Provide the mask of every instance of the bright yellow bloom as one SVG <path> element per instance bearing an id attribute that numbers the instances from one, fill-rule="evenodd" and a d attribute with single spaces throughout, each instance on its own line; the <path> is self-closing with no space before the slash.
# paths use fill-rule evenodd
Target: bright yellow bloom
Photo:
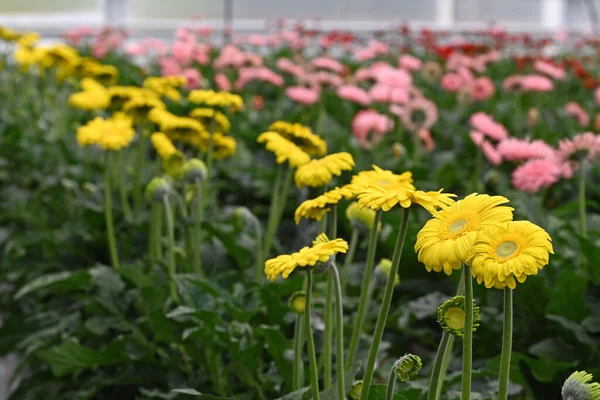
<path id="1" fill-rule="evenodd" d="M 346 253 L 348 246 L 347 242 L 342 239 L 329 240 L 323 233 L 317 237 L 312 247 L 305 247 L 297 252 L 287 255 L 281 255 L 275 258 L 266 261 L 264 271 L 269 280 L 274 281 L 280 274 L 285 280 L 297 267 L 313 267 L 319 262 L 327 262 L 331 256 L 338 253 Z"/>
<path id="2" fill-rule="evenodd" d="M 201 147 L 202 143 L 207 142 L 210 136 L 201 123 L 193 118 L 185 117 L 180 117 L 162 108 L 153 108 L 148 114 L 148 119 L 153 122 L 159 125 L 161 131 L 165 133 L 170 139 L 183 141 L 191 144 L 197 147 Z"/>
<path id="3" fill-rule="evenodd" d="M 313 155 L 317 155 L 321 156 L 327 154 L 327 143 L 320 137 L 312 132 L 311 129 L 298 123 L 290 123 L 283 121 L 276 121 L 269 126 L 269 131 L 275 131 L 285 138 L 291 141 L 307 153 Z"/>
<path id="4" fill-rule="evenodd" d="M 209 108 L 197 108 L 192 110 L 189 114 L 190 117 L 199 120 L 205 127 L 209 128 L 214 118 L 215 127 L 214 131 L 217 132 L 226 133 L 230 131 L 231 125 L 229 120 L 226 115 L 216 110 Z"/>
<path id="5" fill-rule="evenodd" d="M 122 109 L 123 105 L 129 100 L 135 96 L 139 95 L 141 89 L 137 87 L 133 86 L 112 86 L 107 89 L 111 98 L 111 109 Z"/>
<path id="6" fill-rule="evenodd" d="M 303 217 L 320 221 L 329 210 L 329 206 L 337 204 L 341 200 L 354 198 L 354 192 L 344 187 L 340 188 L 336 188 L 325 193 L 315 198 L 304 201 L 295 211 L 295 221 L 297 225 Z"/>
<path id="7" fill-rule="evenodd" d="M 77 140 L 80 146 L 93 144 L 97 144 L 105 150 L 119 150 L 129 145 L 135 136 L 135 131 L 133 128 L 131 119 L 122 113 L 117 113 L 112 118 L 106 119 L 97 117 L 78 129 L 77 134 Z"/>
<path id="8" fill-rule="evenodd" d="M 513 207 L 499 206 L 509 202 L 508 198 L 500 196 L 491 196 L 473 193 L 449 207 L 437 213 L 428 221 L 417 235 L 415 250 L 418 254 L 418 260 L 423 263 L 429 273 L 433 270 L 437 272 L 443 271 L 449 276 L 453 270 L 459 270 L 463 262 L 465 262 L 477 237 L 478 232 L 491 226 L 496 226 L 512 220 Z"/>
<path id="9" fill-rule="evenodd" d="M 106 90 L 92 90 L 88 91 L 85 91 L 73 93 L 69 98 L 69 104 L 71 107 L 83 110 L 103 110 L 107 108 L 110 104 L 110 97 Z"/>
<path id="10" fill-rule="evenodd" d="M 11 42 L 16 40 L 20 38 L 21 36 L 22 35 L 10 28 L 0 26 L 0 39 Z"/>
<path id="11" fill-rule="evenodd" d="M 372 165 L 373 170 L 362 171 L 352 177 L 351 184 L 363 186 L 376 185 L 385 188 L 397 187 L 402 188 L 405 190 L 417 190 L 412 184 L 413 180 L 412 177 L 412 173 L 408 171 L 401 174 L 396 174 L 391 171 L 382 169 L 376 165 Z"/>
<path id="12" fill-rule="evenodd" d="M 416 190 L 406 190 L 398 186 L 389 187 L 388 189 L 375 185 L 369 185 L 364 188 L 362 192 L 358 195 L 358 203 L 360 207 L 368 207 L 374 210 L 379 210 L 388 211 L 395 206 L 398 205 L 404 208 L 408 208 L 417 203 L 431 213 L 435 213 L 439 209 L 444 208 L 454 203 L 453 197 L 457 196 L 453 194 L 441 193 L 443 189 L 436 191 L 425 192 Z"/>
<path id="13" fill-rule="evenodd" d="M 19 46 L 28 47 L 32 47 L 35 43 L 39 41 L 40 37 L 40 35 L 36 32 L 28 32 L 24 34 L 18 39 L 18 44 Z"/>
<path id="14" fill-rule="evenodd" d="M 212 90 L 207 90 L 197 89 L 190 92 L 188 96 L 188 100 L 193 103 L 204 105 L 208 107 L 214 107 L 231 108 L 235 110 L 243 108 L 243 100 L 241 96 L 223 91 L 216 92 Z"/>
<path id="15" fill-rule="evenodd" d="M 343 171 L 349 171 L 354 167 L 355 163 L 351 154 L 344 152 L 327 155 L 320 159 L 311 160 L 310 162 L 298 168 L 295 174 L 295 179 L 296 185 L 300 188 L 305 186 L 316 187 L 322 186 L 328 183 L 332 180 L 334 175 L 337 176 L 341 175 Z"/>
<path id="16" fill-rule="evenodd" d="M 498 226 L 490 227 L 480 232 L 472 248 L 466 263 L 472 266 L 473 276 L 477 277 L 478 284 L 484 282 L 487 288 L 495 287 L 502 288 L 507 286 L 511 289 L 516 289 L 516 281 L 523 283 L 529 275 L 536 275 L 549 261 L 549 254 L 554 254 L 549 234 L 538 226 L 528 221 L 511 221 Z"/>
<path id="17" fill-rule="evenodd" d="M 156 132 L 151 135 L 150 139 L 152 144 L 154 148 L 163 160 L 166 159 L 173 154 L 177 152 L 177 150 L 170 139 L 162 132 Z"/>
<path id="18" fill-rule="evenodd" d="M 87 64 L 85 72 L 87 75 L 93 78 L 104 85 L 109 86 L 113 85 L 117 83 L 119 78 L 119 70 L 114 66 L 101 64 Z"/>
<path id="19" fill-rule="evenodd" d="M 30 67 L 39 63 L 43 52 L 36 48 L 31 48 L 23 46 L 18 46 L 14 54 L 14 58 L 16 62 L 20 65 L 22 71 L 27 71 Z"/>
<path id="20" fill-rule="evenodd" d="M 44 67 L 69 65 L 74 67 L 79 63 L 80 57 L 77 50 L 74 48 L 65 44 L 58 44 L 48 47 L 39 48 L 41 52 L 41 63 Z"/>
<path id="21" fill-rule="evenodd" d="M 233 137 L 223 135 L 219 132 L 213 134 L 213 158 L 219 160 L 231 157 L 235 154 L 237 147 L 237 143 Z M 208 145 L 204 148 L 203 146 L 202 148 L 205 152 L 208 151 Z"/>
<path id="22" fill-rule="evenodd" d="M 257 143 L 266 143 L 266 149 L 271 152 L 276 156 L 276 161 L 279 165 L 287 161 L 293 169 L 306 164 L 310 161 L 310 156 L 293 143 L 275 132 L 263 132 L 257 139 Z"/>
<path id="23" fill-rule="evenodd" d="M 164 96 L 170 100 L 175 101 L 179 101 L 181 98 L 181 93 L 176 89 L 181 87 L 185 84 L 187 80 L 184 76 L 168 76 L 164 77 L 149 77 L 144 80 L 143 84 L 144 88 L 150 89 L 159 95 Z"/>
<path id="24" fill-rule="evenodd" d="M 123 105 L 123 111 L 133 119 L 135 123 L 140 123 L 146 120 L 150 111 L 155 108 L 166 108 L 165 104 L 157 97 L 153 95 L 151 96 L 135 95 Z"/>

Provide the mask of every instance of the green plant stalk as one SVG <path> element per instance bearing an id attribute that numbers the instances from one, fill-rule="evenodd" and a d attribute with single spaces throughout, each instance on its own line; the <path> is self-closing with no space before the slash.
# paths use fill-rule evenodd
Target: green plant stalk
<path id="1" fill-rule="evenodd" d="M 201 276 L 204 275 L 201 264 L 201 254 L 200 250 L 201 240 L 201 212 L 202 182 L 198 179 L 194 182 L 195 194 L 191 206 L 191 213 L 194 225 L 193 226 L 192 242 L 191 244 L 194 269 L 196 273 Z"/>
<path id="2" fill-rule="evenodd" d="M 346 360 L 346 372 L 350 371 L 354 362 L 360 339 L 360 335 L 362 331 L 366 312 L 370 298 L 370 290 L 369 290 L 376 253 L 378 233 L 378 227 L 382 218 L 382 211 L 378 210 L 375 217 L 373 225 L 369 233 L 369 240 L 366 264 L 361 287 L 361 291 L 357 313 L 355 317 L 355 323 Z"/>
<path id="3" fill-rule="evenodd" d="M 430 379 L 428 394 L 427 400 L 437 400 L 438 387 L 442 384 L 441 379 L 443 365 L 447 350 L 449 346 L 449 341 L 451 334 L 445 331 L 443 331 L 442 337 L 437 351 L 432 372 Z"/>
<path id="4" fill-rule="evenodd" d="M 503 341 L 501 354 L 500 369 L 498 392 L 498 400 L 504 400 L 508 399 L 508 389 L 512 346 L 513 324 L 513 290 L 505 286 L 504 291 L 504 311 L 503 334 Z"/>
<path id="5" fill-rule="evenodd" d="M 147 147 L 146 130 L 145 126 L 140 128 L 138 141 L 136 149 L 135 160 L 135 168 L 133 180 L 133 212 L 136 219 L 139 217 L 139 212 L 141 211 L 143 187 L 141 184 L 142 176 L 142 172 L 144 169 L 144 164 L 146 160 L 146 151 Z"/>
<path id="6" fill-rule="evenodd" d="M 127 195 L 127 188 L 125 180 L 126 170 L 126 163 L 122 151 L 119 151 L 118 156 L 118 163 L 120 167 L 120 171 L 118 172 L 119 182 L 119 193 L 123 212 L 127 221 L 132 221 L 132 212 Z"/>
<path id="7" fill-rule="evenodd" d="M 369 395 L 370 388 L 373 377 L 375 366 L 377 356 L 384 329 L 386 324 L 395 284 L 395 277 L 398 272 L 400 262 L 408 225 L 409 209 L 404 207 L 402 223 L 398 235 L 394 250 L 391 269 L 387 282 L 382 302 L 380 308 L 377 321 L 374 332 L 363 379 L 363 385 L 360 400 L 367 400 Z M 373 227 L 378 227 L 377 220 Z"/>
<path id="8" fill-rule="evenodd" d="M 206 207 L 209 195 L 210 181 L 212 170 L 213 159 L 214 137 L 214 127 L 215 123 L 214 120 L 211 120 L 209 133 L 210 135 L 206 157 L 206 176 L 202 183 L 202 194 L 200 202 L 200 210 L 199 214 L 200 222 L 205 220 Z"/>
<path id="9" fill-rule="evenodd" d="M 298 314 L 296 317 L 294 337 L 294 354 L 293 377 L 293 392 L 303 387 L 304 383 L 303 371 L 304 367 L 303 362 L 303 333 L 302 314 Z"/>
<path id="10" fill-rule="evenodd" d="M 585 238 L 587 238 L 586 213 L 586 174 L 585 161 L 580 162 L 580 172 L 578 189 L 579 205 L 580 235 Z"/>
<path id="11" fill-rule="evenodd" d="M 276 219 L 274 224 L 274 228 L 272 232 L 271 240 L 270 245 L 272 245 L 273 237 L 277 234 L 282 217 L 287 203 L 288 195 L 294 173 L 293 169 L 290 167 L 288 167 L 283 184 L 281 194 L 279 198 L 277 206 L 278 206 L 277 210 Z"/>
<path id="12" fill-rule="evenodd" d="M 105 195 L 105 202 L 104 206 L 105 216 L 105 221 L 111 261 L 114 269 L 118 269 L 120 267 L 116 244 L 116 240 L 114 230 L 112 208 L 111 172 L 111 155 L 110 151 L 105 151 L 105 169 L 104 173 Z"/>
<path id="13" fill-rule="evenodd" d="M 472 179 L 473 183 L 473 192 L 478 193 L 480 193 L 480 178 L 481 172 L 482 156 L 482 152 L 481 150 L 477 148 L 475 158 L 475 162 Z"/>
<path id="14" fill-rule="evenodd" d="M 227 393 L 226 387 L 222 379 L 223 372 L 222 361 L 218 353 L 211 349 L 207 347 L 205 350 L 205 355 L 209 366 L 211 371 L 212 379 L 215 387 L 215 391 L 219 396 L 226 397 Z"/>
<path id="15" fill-rule="evenodd" d="M 150 255 L 154 260 L 158 260 L 162 258 L 161 244 L 162 218 L 162 205 L 153 201 L 151 209 L 150 234 L 149 241 L 149 251 Z"/>
<path id="16" fill-rule="evenodd" d="M 472 358 L 473 346 L 473 291 L 471 267 L 463 263 L 465 298 L 465 319 L 463 343 L 462 377 L 462 400 L 469 400 L 471 393 Z"/>
<path id="17" fill-rule="evenodd" d="M 350 267 L 353 261 L 355 253 L 358 243 L 359 233 L 359 229 L 353 229 L 352 232 L 348 251 L 344 259 L 341 281 L 342 293 L 345 293 L 347 285 L 349 278 L 349 273 Z"/>
<path id="18" fill-rule="evenodd" d="M 313 333 L 311 323 L 311 312 L 312 290 L 313 283 L 312 282 L 312 271 L 309 266 L 306 273 L 306 290 L 305 311 L 304 315 L 305 319 L 305 326 L 307 345 L 308 349 L 310 378 L 312 393 L 312 400 L 319 400 L 320 396 L 319 393 L 318 370 Z"/>
<path id="19" fill-rule="evenodd" d="M 281 187 L 283 183 L 283 165 L 278 165 L 277 170 L 273 191 L 272 193 L 269 214 L 267 222 L 267 227 L 263 241 L 263 250 L 262 254 L 264 259 L 268 258 L 271 245 L 271 241 L 275 234 L 275 221 L 277 217 L 278 212 Z"/>
<path id="20" fill-rule="evenodd" d="M 175 282 L 176 266 L 175 251 L 175 229 L 174 224 L 173 211 L 167 194 L 163 198 L 166 221 L 167 226 L 168 238 L 169 249 L 168 260 L 168 272 L 170 280 L 171 297 L 174 301 L 178 301 L 178 297 L 177 290 Z"/>
<path id="21" fill-rule="evenodd" d="M 397 360 L 393 365 L 390 372 L 388 379 L 386 393 L 385 399 L 388 400 L 393 400 L 394 396 L 394 392 L 396 379 L 396 370 L 398 367 L 399 363 Z"/>
<path id="22" fill-rule="evenodd" d="M 330 274 L 333 278 L 335 288 L 336 300 L 336 331 L 337 335 L 336 340 L 337 385 L 338 389 L 338 399 L 345 399 L 345 381 L 344 358 L 344 335 L 343 312 L 342 290 L 339 272 L 334 262 L 332 260 L 329 267 Z"/>
<path id="23" fill-rule="evenodd" d="M 327 280 L 326 297 L 326 301 L 324 313 L 325 326 L 323 355 L 322 355 L 324 363 L 324 390 L 328 389 L 332 384 L 332 350 L 334 323 L 333 318 L 333 291 L 334 287 L 332 274 L 328 274 Z M 329 239 L 332 240 L 337 236 L 337 206 L 333 205 L 328 215 Z M 333 256 L 331 262 L 335 262 Z"/>

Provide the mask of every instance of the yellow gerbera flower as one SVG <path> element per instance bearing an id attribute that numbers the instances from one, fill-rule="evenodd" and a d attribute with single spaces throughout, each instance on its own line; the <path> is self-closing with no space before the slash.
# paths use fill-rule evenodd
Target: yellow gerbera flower
<path id="1" fill-rule="evenodd" d="M 320 234 L 313 243 L 313 247 L 305 247 L 297 252 L 287 255 L 281 255 L 275 258 L 266 261 L 264 271 L 269 280 L 274 281 L 280 274 L 285 280 L 297 267 L 310 267 L 314 266 L 319 262 L 327 262 L 331 256 L 338 253 L 346 253 L 348 246 L 347 242 L 342 239 L 329 240 L 324 234 Z"/>
<path id="2" fill-rule="evenodd" d="M 296 185 L 301 188 L 305 186 L 316 187 L 322 186 L 330 182 L 334 175 L 338 176 L 342 174 L 342 171 L 349 171 L 356 165 L 351 154 L 344 152 L 329 155 L 319 159 L 311 160 L 310 162 L 298 168 L 295 174 L 295 179 Z"/>
<path id="3" fill-rule="evenodd" d="M 411 172 L 407 171 L 400 174 L 396 174 L 391 171 L 383 169 L 375 165 L 372 165 L 373 170 L 362 171 L 352 177 L 351 184 L 362 186 L 375 185 L 385 188 L 394 187 L 400 187 L 406 190 L 417 190 L 412 184 L 413 181 Z"/>
<path id="4" fill-rule="evenodd" d="M 107 88 L 111 101 L 111 108 L 120 110 L 126 102 L 135 96 L 139 95 L 141 89 L 137 87 L 133 86 L 113 86 L 108 88 Z M 83 79 L 82 84 L 83 86 Z"/>
<path id="5" fill-rule="evenodd" d="M 139 123 L 144 122 L 147 118 L 150 111 L 155 108 L 166 108 L 165 104 L 157 97 L 153 95 L 152 96 L 136 95 L 129 99 L 123 106 L 123 111 L 132 118 L 134 122 Z"/>
<path id="6" fill-rule="evenodd" d="M 294 168 L 307 164 L 310 160 L 310 156 L 293 143 L 275 132 L 263 132 L 257 139 L 257 143 L 266 143 L 266 149 L 271 152 L 276 156 L 276 163 L 281 164 L 288 161 L 290 166 Z"/>
<path id="7" fill-rule="evenodd" d="M 92 144 L 96 144 L 106 150 L 119 150 L 129 145 L 135 136 L 135 131 L 133 128 L 131 119 L 122 113 L 117 113 L 112 118 L 106 119 L 97 117 L 78 129 L 77 134 L 77 140 L 80 146 Z"/>
<path id="8" fill-rule="evenodd" d="M 308 218 L 320 221 L 327 211 L 329 211 L 329 206 L 336 204 L 341 200 L 354 198 L 354 192 L 344 187 L 340 188 L 336 188 L 325 193 L 315 198 L 304 201 L 295 211 L 295 221 L 297 225 L 302 218 Z"/>
<path id="9" fill-rule="evenodd" d="M 218 107 L 238 109 L 243 108 L 243 100 L 241 96 L 223 91 L 216 92 L 212 90 L 205 90 L 197 89 L 190 92 L 188 96 L 188 100 L 193 103 L 201 104 L 210 107 Z"/>
<path id="10" fill-rule="evenodd" d="M 400 186 L 392 186 L 387 189 L 377 185 L 367 185 L 358 196 L 358 203 L 360 207 L 368 207 L 374 210 L 379 210 L 388 211 L 394 206 L 399 205 L 404 208 L 408 208 L 412 205 L 417 204 L 421 206 L 431 213 L 435 213 L 438 209 L 447 207 L 455 202 L 452 198 L 457 195 L 446 193 L 441 193 L 443 189 L 436 191 L 425 192 L 416 190 L 407 190 Z"/>
<path id="11" fill-rule="evenodd" d="M 116 67 L 111 65 L 97 64 L 90 64 L 86 69 L 85 73 L 92 77 L 99 82 L 107 86 L 110 86 L 116 84 L 119 78 L 119 71 Z"/>
<path id="12" fill-rule="evenodd" d="M 153 146 L 162 159 L 166 159 L 173 154 L 177 152 L 176 148 L 172 142 L 164 133 L 160 132 L 156 132 L 151 135 L 150 139 Z"/>
<path id="13" fill-rule="evenodd" d="M 231 157 L 235 154 L 237 148 L 237 144 L 236 140 L 232 137 L 223 135 L 219 132 L 213 134 L 213 158 L 220 160 Z M 205 148 L 203 147 L 203 151 L 208 151 L 208 144 Z"/>
<path id="14" fill-rule="evenodd" d="M 145 79 L 143 83 L 143 87 L 151 90 L 157 94 L 165 97 L 173 101 L 179 101 L 181 98 L 181 94 L 177 88 L 181 87 L 186 83 L 187 79 L 183 76 L 175 75 L 177 76 L 155 77 L 149 77 Z"/>
<path id="15" fill-rule="evenodd" d="M 215 131 L 226 133 L 230 131 L 231 125 L 229 120 L 226 115 L 216 110 L 209 108 L 197 108 L 192 110 L 189 114 L 190 117 L 199 120 L 205 127 L 209 127 L 212 120 L 214 119 L 215 125 Z"/>
<path id="16" fill-rule="evenodd" d="M 327 143 L 319 136 L 313 133 L 310 128 L 298 123 L 291 123 L 283 121 L 276 121 L 269 126 L 269 131 L 275 131 L 285 138 L 291 141 L 307 153 L 313 155 L 319 155 L 321 156 L 327 153 Z"/>
<path id="17" fill-rule="evenodd" d="M 69 98 L 69 104 L 71 107 L 83 110 L 103 110 L 107 108 L 110 104 L 110 97 L 107 90 L 85 90 L 81 92 L 73 93 Z"/>
<path id="18" fill-rule="evenodd" d="M 462 262 L 465 262 L 477 237 L 478 232 L 488 227 L 498 225 L 512 220 L 513 207 L 500 206 L 510 201 L 506 198 L 501 196 L 493 196 L 473 193 L 435 214 L 424 226 L 417 235 L 415 250 L 418 254 L 418 260 L 423 263 L 429 273 L 433 270 L 437 272 L 443 271 L 448 275 L 461 268 Z"/>
<path id="19" fill-rule="evenodd" d="M 536 275 L 549 261 L 549 254 L 554 254 L 549 234 L 542 228 L 528 221 L 511 221 L 498 226 L 492 226 L 480 232 L 477 237 L 466 262 L 472 266 L 473 275 L 477 278 L 478 283 L 484 282 L 487 288 L 495 287 L 500 288 L 507 286 L 511 289 L 516 289 L 516 281 L 523 283 L 529 275 Z"/>

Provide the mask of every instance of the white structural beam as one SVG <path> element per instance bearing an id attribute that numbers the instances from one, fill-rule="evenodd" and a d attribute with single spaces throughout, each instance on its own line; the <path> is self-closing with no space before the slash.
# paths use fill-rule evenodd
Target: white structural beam
<path id="1" fill-rule="evenodd" d="M 450 28 L 454 25 L 456 16 L 456 7 L 455 0 L 437 0 L 436 13 L 436 17 L 435 21 L 437 26 L 441 28 Z"/>
<path id="2" fill-rule="evenodd" d="M 566 4 L 566 0 L 542 0 L 540 2 L 541 12 L 541 24 L 544 29 L 549 30 L 560 29 L 564 27 L 565 23 L 565 16 L 567 11 Z"/>
<path id="3" fill-rule="evenodd" d="M 103 0 L 102 7 L 103 19 L 104 25 L 110 26 L 125 27 L 128 21 L 129 4 L 128 0 Z"/>

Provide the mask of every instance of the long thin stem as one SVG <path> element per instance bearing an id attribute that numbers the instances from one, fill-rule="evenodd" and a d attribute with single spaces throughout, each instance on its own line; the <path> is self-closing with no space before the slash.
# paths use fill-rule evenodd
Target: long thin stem
<path id="1" fill-rule="evenodd" d="M 473 343 L 473 291 L 471 267 L 465 264 L 464 263 L 463 268 L 465 288 L 465 319 L 463 343 L 462 383 L 462 400 L 469 400 L 471 392 L 472 359 Z"/>
<path id="2" fill-rule="evenodd" d="M 342 293 L 345 293 L 349 277 L 349 273 L 350 267 L 353 261 L 355 253 L 358 243 L 359 233 L 359 229 L 353 229 L 352 232 L 348 251 L 345 257 L 341 276 Z"/>
<path id="3" fill-rule="evenodd" d="M 346 365 L 345 370 L 349 372 L 354 362 L 359 343 L 364 321 L 365 313 L 368 307 L 370 297 L 370 293 L 369 289 L 376 252 L 378 232 L 378 227 L 382 217 L 382 211 L 378 210 L 376 214 L 375 219 L 369 234 L 369 240 L 366 264 L 361 287 L 361 291 L 357 313 L 355 317 L 355 324 L 354 326 L 346 360 Z"/>
<path id="4" fill-rule="evenodd" d="M 112 170 L 111 159 L 111 155 L 110 151 L 105 151 L 105 169 L 104 173 L 105 195 L 105 201 L 104 208 L 107 237 L 111 261 L 113 268 L 118 269 L 120 265 L 116 245 L 116 241 L 113 224 L 112 203 L 111 176 Z"/>
<path id="5" fill-rule="evenodd" d="M 442 337 L 437 351 L 432 372 L 430 379 L 428 395 L 427 400 L 436 400 L 437 398 L 438 388 L 441 384 L 440 380 L 441 376 L 444 359 L 449 345 L 449 341 L 451 334 L 445 331 L 443 331 Z"/>
<path id="6" fill-rule="evenodd" d="M 369 395 L 370 387 L 374 372 L 376 359 L 383 333 L 386 323 L 395 284 L 395 278 L 398 271 L 406 235 L 408 225 L 409 207 L 403 210 L 403 218 L 393 254 L 391 270 L 388 278 L 375 329 L 373 336 L 365 371 L 363 379 L 363 385 L 360 400 L 367 400 Z M 378 221 L 375 222 L 374 227 L 378 226 Z"/>
<path id="7" fill-rule="evenodd" d="M 120 169 L 118 173 L 119 181 L 119 194 L 124 215 L 127 221 L 132 221 L 132 211 L 129 202 L 127 194 L 127 186 L 125 181 L 126 173 L 126 163 L 122 150 L 118 154 L 118 162 Z"/>
<path id="8" fill-rule="evenodd" d="M 386 394 L 385 400 L 393 400 L 396 378 L 396 370 L 398 366 L 398 361 L 396 361 L 393 365 L 390 372 L 388 379 Z"/>
<path id="9" fill-rule="evenodd" d="M 139 136 L 137 140 L 136 156 L 135 163 L 135 168 L 133 180 L 133 199 L 134 209 L 133 207 L 134 216 L 137 218 L 140 211 L 143 189 L 141 184 L 142 172 L 144 169 L 144 163 L 146 159 L 147 140 L 146 135 L 146 128 L 142 127 L 139 131 Z"/>
<path id="10" fill-rule="evenodd" d="M 205 221 L 206 208 L 208 201 L 210 184 L 212 169 L 213 159 L 214 135 L 214 127 L 215 123 L 213 118 L 210 124 L 210 135 L 206 157 L 206 176 L 202 183 L 202 195 L 200 198 L 200 210 L 199 214 L 200 221 Z"/>
<path id="11" fill-rule="evenodd" d="M 579 167 L 580 171 L 578 194 L 579 200 L 579 208 L 580 230 L 580 235 L 585 238 L 587 238 L 586 213 L 586 167 L 585 169 L 586 164 L 585 161 L 581 162 Z"/>
<path id="12" fill-rule="evenodd" d="M 506 400 L 508 397 L 508 390 L 512 345 L 513 323 L 513 290 L 507 287 L 504 290 L 504 311 L 503 334 L 503 341 L 501 355 L 499 385 L 498 391 L 499 393 L 498 400 Z"/>
<path id="13" fill-rule="evenodd" d="M 191 207 L 191 214 L 194 221 L 191 247 L 194 267 L 195 272 L 199 275 L 203 275 L 201 263 L 201 255 L 200 251 L 201 243 L 201 211 L 202 183 L 199 179 L 194 182 L 195 191 Z"/>
<path id="14" fill-rule="evenodd" d="M 170 282 L 171 294 L 173 300 L 176 301 L 178 300 L 178 296 L 175 281 L 176 268 L 175 249 L 175 240 L 173 210 L 172 210 L 168 195 L 163 196 L 164 207 L 167 227 L 169 249 L 168 262 L 168 270 Z"/>
<path id="15" fill-rule="evenodd" d="M 323 356 L 324 366 L 324 389 L 328 389 L 332 384 L 332 353 L 333 331 L 334 327 L 333 318 L 333 279 L 332 274 L 328 274 L 327 280 L 326 299 L 324 315 L 325 324 Z M 332 240 L 337 236 L 337 208 L 335 204 L 327 216 L 328 217 L 329 239 Z"/>
<path id="16" fill-rule="evenodd" d="M 479 193 L 480 191 L 481 175 L 482 153 L 481 149 L 476 149 L 475 163 L 472 177 L 473 185 L 473 192 Z"/>
<path id="17" fill-rule="evenodd" d="M 336 353 L 337 373 L 338 399 L 345 399 L 344 352 L 344 338 L 343 309 L 342 290 L 339 272 L 334 262 L 331 262 L 330 267 L 330 274 L 333 278 L 335 288 L 336 302 Z"/>
<path id="18" fill-rule="evenodd" d="M 299 389 L 304 386 L 303 371 L 304 367 L 303 362 L 303 345 L 304 341 L 303 334 L 302 314 L 298 314 L 296 317 L 294 337 L 294 354 L 293 377 L 293 390 L 295 391 Z"/>
<path id="19" fill-rule="evenodd" d="M 306 290 L 305 311 L 304 315 L 305 317 L 305 326 L 307 345 L 308 349 L 309 363 L 310 379 L 312 391 L 312 396 L 313 400 L 319 400 L 319 393 L 318 370 L 311 320 L 312 283 L 312 270 L 309 268 L 306 273 Z"/>
<path id="20" fill-rule="evenodd" d="M 269 250 L 270 252 L 272 238 L 274 237 L 275 223 L 277 216 L 279 205 L 278 205 L 281 193 L 281 188 L 283 177 L 283 165 L 279 165 L 277 169 L 271 200 L 270 208 L 267 223 L 267 227 L 263 241 L 263 250 L 262 254 L 265 259 L 269 256 Z"/>
<path id="21" fill-rule="evenodd" d="M 150 228 L 149 245 L 148 244 L 150 256 L 156 261 L 162 258 L 161 244 L 160 244 L 162 228 L 162 204 L 154 202 L 152 203 L 151 214 Z"/>

